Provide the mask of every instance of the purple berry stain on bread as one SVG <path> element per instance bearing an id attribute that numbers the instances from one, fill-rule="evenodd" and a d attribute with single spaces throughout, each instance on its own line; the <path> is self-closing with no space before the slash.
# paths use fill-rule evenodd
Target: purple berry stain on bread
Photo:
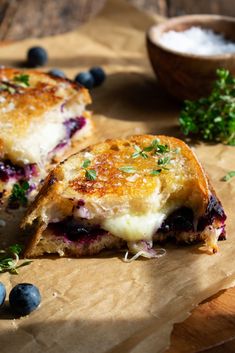
<path id="1" fill-rule="evenodd" d="M 181 207 L 175 211 L 170 214 L 162 224 L 158 231 L 163 233 L 174 232 L 184 232 L 182 231 L 188 232 L 193 230 L 193 225 L 194 215 L 192 209 L 185 207 Z"/>
<path id="2" fill-rule="evenodd" d="M 11 178 L 13 178 L 17 180 L 22 180 L 20 179 L 29 180 L 32 176 L 36 177 L 38 174 L 38 170 L 36 164 L 28 164 L 23 167 L 15 165 L 9 160 L 5 160 L 0 162 L 0 180 L 4 182 L 8 182 Z"/>
<path id="3" fill-rule="evenodd" d="M 192 209 L 185 207 L 181 207 L 170 214 L 164 221 L 161 226 L 158 230 L 158 233 L 167 233 L 171 232 L 174 233 L 187 232 L 194 231 L 194 215 Z M 225 224 L 226 216 L 224 210 L 220 202 L 215 195 L 211 195 L 205 214 L 199 219 L 196 229 L 197 232 L 201 232 L 208 226 L 212 225 L 213 222 L 217 220 L 220 224 L 220 228 L 223 228 L 219 238 L 221 240 L 225 239 L 225 229 L 224 222 Z"/>
<path id="4" fill-rule="evenodd" d="M 84 127 L 86 123 L 86 119 L 83 117 L 77 117 L 75 118 L 71 118 L 64 122 L 65 128 L 66 126 L 67 134 L 68 138 L 71 138 L 76 132 Z"/>
<path id="5" fill-rule="evenodd" d="M 58 179 L 53 175 L 51 175 L 49 180 L 48 183 L 50 186 L 56 183 Z"/>
<path id="6" fill-rule="evenodd" d="M 58 152 L 58 151 L 62 149 L 68 144 L 70 139 L 76 132 L 80 130 L 84 127 L 86 123 L 86 119 L 83 117 L 77 117 L 75 118 L 71 118 L 65 121 L 63 124 L 65 126 L 66 130 L 66 137 L 57 144 L 50 153 L 54 154 Z"/>
<path id="7" fill-rule="evenodd" d="M 77 202 L 77 206 L 75 207 L 79 208 L 85 206 L 85 201 L 81 199 L 80 198 Z"/>
<path id="8" fill-rule="evenodd" d="M 215 220 L 219 221 L 222 225 L 223 229 L 221 234 L 219 238 L 220 240 L 225 239 L 226 236 L 224 222 L 225 224 L 226 218 L 227 218 L 223 208 L 220 201 L 219 201 L 215 195 L 211 195 L 207 208 L 205 215 L 199 219 L 197 230 L 200 231 L 204 230 L 206 226 L 211 225 Z"/>
<path id="9" fill-rule="evenodd" d="M 107 233 L 105 230 L 101 229 L 98 225 L 96 226 L 85 226 L 80 224 L 75 220 L 70 217 L 61 222 L 55 223 L 51 223 L 49 226 L 53 232 L 53 234 L 57 236 L 58 237 L 62 237 L 65 242 L 69 241 L 81 243 L 79 244 L 88 244 L 95 241 Z"/>

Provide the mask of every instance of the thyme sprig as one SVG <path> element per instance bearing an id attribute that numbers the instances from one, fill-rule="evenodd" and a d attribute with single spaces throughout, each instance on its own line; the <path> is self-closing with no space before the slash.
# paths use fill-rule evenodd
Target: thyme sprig
<path id="1" fill-rule="evenodd" d="M 230 171 L 221 179 L 224 181 L 229 181 L 231 178 L 235 177 L 235 171 Z"/>
<path id="2" fill-rule="evenodd" d="M 20 207 L 18 206 L 23 206 L 23 207 L 27 206 L 28 200 L 27 196 L 27 192 L 29 191 L 30 186 L 28 182 L 26 181 L 25 180 L 22 184 L 18 183 L 15 183 L 13 186 L 11 194 L 9 198 L 9 204 L 11 207 L 15 205 L 15 206 Z"/>
<path id="3" fill-rule="evenodd" d="M 10 246 L 5 250 L 0 250 L 0 273 L 7 272 L 11 273 L 12 274 L 18 274 L 18 269 L 24 266 L 28 265 L 33 261 L 27 260 L 25 261 L 19 265 L 18 264 L 19 260 L 19 256 L 23 249 L 22 245 L 16 244 L 15 244 Z"/>
<path id="4" fill-rule="evenodd" d="M 195 101 L 186 100 L 184 103 L 184 107 L 180 114 L 179 121 L 182 131 L 185 135 L 195 137 L 202 140 L 214 142 L 219 142 L 230 145 L 235 145 L 235 79 L 228 70 L 222 69 L 218 69 L 216 72 L 217 78 L 214 83 L 210 96 L 201 98 Z"/>
<path id="5" fill-rule="evenodd" d="M 30 86 L 29 81 L 29 75 L 27 74 L 18 74 L 20 75 L 16 75 L 13 79 L 13 81 L 17 83 L 19 85 L 23 87 L 28 87 Z"/>
<path id="6" fill-rule="evenodd" d="M 86 179 L 92 181 L 96 179 L 97 175 L 96 171 L 93 169 L 87 169 L 91 163 L 92 162 L 88 159 L 85 159 L 84 162 L 83 162 L 81 167 L 84 169 L 85 169 L 85 175 Z"/>

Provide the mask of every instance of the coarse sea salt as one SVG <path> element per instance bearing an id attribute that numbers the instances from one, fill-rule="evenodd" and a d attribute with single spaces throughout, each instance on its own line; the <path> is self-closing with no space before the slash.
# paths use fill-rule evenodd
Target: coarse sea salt
<path id="1" fill-rule="evenodd" d="M 231 41 L 225 39 L 222 34 L 218 34 L 214 32 L 210 29 L 204 29 L 200 27 L 192 27 L 182 32 L 170 31 L 166 32 L 160 37 L 159 42 L 162 46 L 179 52 L 199 55 L 206 56 L 210 56 L 217 55 L 225 53 L 235 53 L 235 43 Z M 155 36 L 154 29 L 153 27 L 152 36 L 153 41 Z"/>

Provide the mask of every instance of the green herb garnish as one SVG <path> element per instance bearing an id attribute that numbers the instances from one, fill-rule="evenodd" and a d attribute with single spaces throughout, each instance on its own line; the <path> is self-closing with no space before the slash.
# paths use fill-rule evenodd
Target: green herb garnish
<path id="1" fill-rule="evenodd" d="M 137 151 L 133 153 L 131 157 L 134 158 L 143 157 L 141 158 L 147 159 L 148 157 L 149 156 L 145 153 L 145 149 L 142 150 L 139 146 L 135 145 L 134 144 L 134 149 Z"/>
<path id="2" fill-rule="evenodd" d="M 24 87 L 28 87 L 30 86 L 29 81 L 29 75 L 25 74 L 20 74 L 16 76 L 13 79 L 14 83 L 15 82 L 19 85 Z"/>
<path id="3" fill-rule="evenodd" d="M 231 171 L 227 173 L 222 179 L 224 181 L 228 181 L 232 178 L 235 177 L 235 171 Z"/>
<path id="4" fill-rule="evenodd" d="M 97 175 L 95 170 L 91 169 L 87 169 L 85 174 L 86 178 L 87 179 L 91 181 L 96 179 Z"/>
<path id="5" fill-rule="evenodd" d="M 162 165 L 163 166 L 169 163 L 170 161 L 170 157 L 168 156 L 160 158 L 158 160 L 158 165 Z"/>
<path id="6" fill-rule="evenodd" d="M 154 176 L 159 175 L 161 173 L 162 169 L 158 169 L 156 170 L 152 170 L 150 174 Z"/>
<path id="7" fill-rule="evenodd" d="M 10 196 L 9 201 L 10 205 L 14 205 L 15 204 L 19 206 L 26 206 L 28 201 L 26 194 L 29 189 L 29 183 L 26 181 L 25 180 L 22 184 L 18 184 L 16 183 L 13 185 L 12 192 Z"/>
<path id="8" fill-rule="evenodd" d="M 144 148 L 145 151 L 149 152 L 154 150 L 158 148 L 156 147 L 160 144 L 160 140 L 158 139 L 154 139 L 151 144 L 151 145 Z"/>
<path id="9" fill-rule="evenodd" d="M 84 160 L 84 161 L 82 165 L 82 168 L 87 168 L 91 163 L 92 162 L 88 159 Z"/>
<path id="10" fill-rule="evenodd" d="M 18 265 L 19 257 L 20 254 L 23 249 L 22 245 L 16 244 L 11 246 L 10 246 L 5 250 L 0 250 L 0 273 L 7 272 L 7 271 L 12 274 L 18 274 L 18 269 L 31 263 L 33 261 L 28 260 L 23 262 L 22 264 Z"/>
<path id="11" fill-rule="evenodd" d="M 0 86 L 0 91 L 7 91 L 11 94 L 14 94 L 16 91 L 16 89 L 8 84 L 6 83 L 1 83 Z"/>
<path id="12" fill-rule="evenodd" d="M 85 175 L 86 179 L 91 181 L 96 179 L 97 175 L 95 170 L 91 169 L 86 169 L 88 167 L 91 163 L 92 162 L 88 159 L 85 159 L 81 167 L 85 169 L 87 170 L 85 171 Z"/>
<path id="13" fill-rule="evenodd" d="M 126 173 L 135 173 L 136 171 L 136 169 L 134 167 L 130 166 L 125 166 L 118 168 L 118 169 Z"/>
<path id="14" fill-rule="evenodd" d="M 219 69 L 216 71 L 217 79 L 213 85 L 211 93 L 208 97 L 202 98 L 196 101 L 190 101 L 188 100 L 184 102 L 185 106 L 180 115 L 179 120 L 182 131 L 185 135 L 190 135 L 198 137 L 198 138 L 206 141 L 221 142 L 230 145 L 235 145 L 235 79 L 228 70 L 223 69 Z"/>
<path id="15" fill-rule="evenodd" d="M 156 139 L 152 141 L 151 145 L 144 148 L 143 151 L 148 152 L 154 151 L 154 153 L 162 154 L 166 153 L 170 151 L 170 149 L 168 145 L 164 145 L 160 144 L 160 140 L 158 139 Z"/>

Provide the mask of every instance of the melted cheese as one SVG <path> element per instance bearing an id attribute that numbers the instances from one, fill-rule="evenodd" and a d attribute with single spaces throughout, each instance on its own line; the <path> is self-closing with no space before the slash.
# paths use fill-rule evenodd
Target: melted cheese
<path id="1" fill-rule="evenodd" d="M 102 223 L 100 227 L 108 231 L 112 234 L 127 241 L 151 240 L 153 236 L 161 225 L 164 219 L 166 218 L 166 214 L 158 212 L 149 213 L 138 215 L 127 214 L 106 219 Z"/>
<path id="2" fill-rule="evenodd" d="M 66 131 L 64 126 L 60 123 L 52 123 L 48 122 L 33 131 L 35 132 L 28 135 L 27 139 L 17 141 L 17 143 L 12 149 L 14 152 L 14 156 L 17 157 L 17 162 L 23 161 L 25 164 L 29 163 L 33 163 L 37 162 L 39 164 L 42 162 L 44 162 L 49 152 L 63 139 L 66 135 Z"/>
<path id="3" fill-rule="evenodd" d="M 85 108 L 84 104 L 72 104 L 69 108 L 65 107 L 62 113 L 60 104 L 57 108 L 47 112 L 44 116 L 38 119 L 37 124 L 31 123 L 25 131 L 25 136 L 19 135 L 16 133 L 12 133 L 11 128 L 9 128 L 8 138 L 2 136 L 2 140 L 4 140 L 4 147 L 6 155 L 13 163 L 20 164 L 37 163 L 39 166 L 45 163 L 49 154 L 62 140 L 66 139 L 67 135 L 66 128 L 63 123 L 67 120 L 73 117 L 82 116 Z M 73 139 L 80 137 L 80 131 L 79 129 L 75 135 L 74 133 Z M 4 126 L 5 130 L 6 126 Z"/>

